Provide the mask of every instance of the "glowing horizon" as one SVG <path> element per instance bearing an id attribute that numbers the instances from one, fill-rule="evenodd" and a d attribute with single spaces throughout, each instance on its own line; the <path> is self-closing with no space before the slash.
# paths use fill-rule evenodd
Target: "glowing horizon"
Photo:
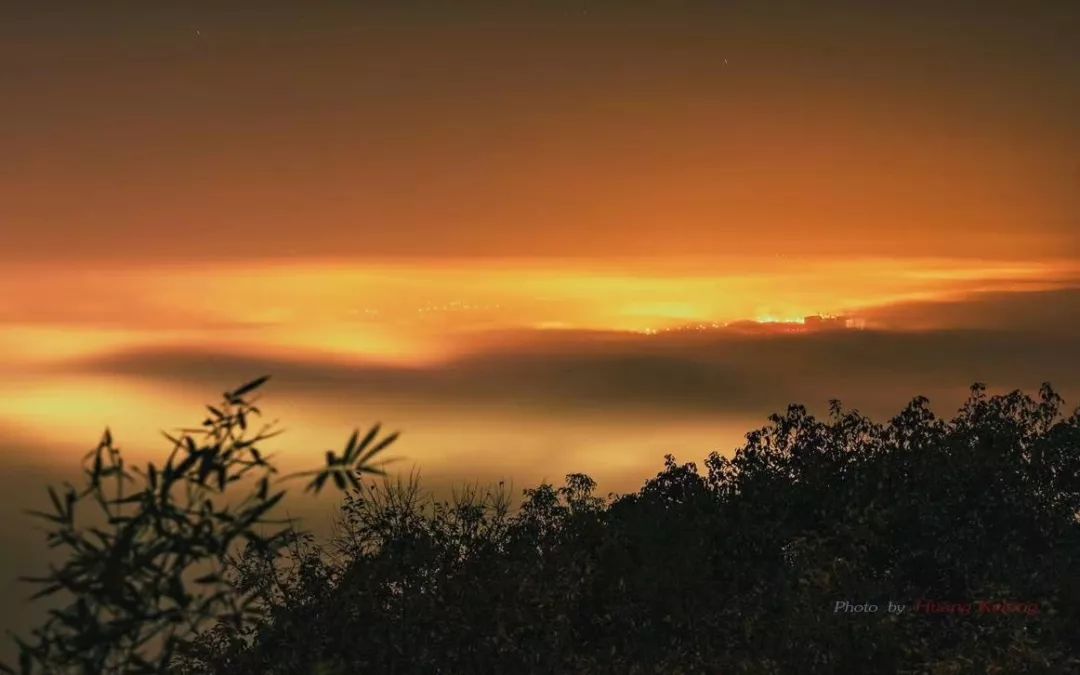
<path id="1" fill-rule="evenodd" d="M 307 353 L 402 363 L 419 363 L 448 358 L 484 343 L 484 334 L 537 330 L 568 330 L 654 333 L 687 327 L 722 327 L 739 322 L 798 323 L 811 316 L 859 317 L 866 311 L 912 301 L 930 302 L 968 298 L 980 293 L 1051 290 L 1077 284 L 1077 265 L 1067 261 L 1004 262 L 937 259 L 744 259 L 709 263 L 673 265 L 671 261 L 553 261 L 542 260 L 361 262 L 355 263 L 306 261 L 233 263 L 226 269 L 213 265 L 112 267 L 108 270 L 35 267 L 30 282 L 13 266 L 0 273 L 3 362 L 50 363 L 120 350 L 182 344 L 287 356 Z M 866 327 L 903 328 L 872 323 Z"/>

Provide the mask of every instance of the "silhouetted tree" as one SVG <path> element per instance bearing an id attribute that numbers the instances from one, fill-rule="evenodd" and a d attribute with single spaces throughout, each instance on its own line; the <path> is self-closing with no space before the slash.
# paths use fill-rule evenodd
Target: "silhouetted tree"
<path id="1" fill-rule="evenodd" d="M 164 466 L 150 463 L 143 469 L 126 464 L 108 429 L 84 461 L 84 486 L 48 490 L 54 511 L 32 513 L 50 524 L 48 544 L 63 551 L 63 563 L 33 581 L 43 586 L 35 597 L 63 593 L 70 602 L 50 612 L 50 618 L 33 632 L 33 640 L 18 639 L 21 672 L 164 673 L 200 631 L 219 625 L 242 632 L 267 606 L 232 562 L 244 543 L 249 557 L 274 560 L 284 545 L 306 539 L 286 523 L 269 517 L 286 492 L 277 489 L 276 468 L 259 449 L 264 441 L 278 433 L 271 424 L 250 428 L 261 413 L 250 396 L 267 380 L 265 376 L 227 393 L 219 406 L 207 406 L 208 415 L 199 427 L 165 435 L 172 447 Z M 318 492 L 329 478 L 339 487 L 359 486 L 358 475 L 383 472 L 371 460 L 397 438 L 395 434 L 379 439 L 377 425 L 361 440 L 355 431 L 341 457 L 328 451 L 325 468 L 295 475 L 312 477 L 307 489 Z"/>
<path id="2" fill-rule="evenodd" d="M 259 610 L 249 622 L 221 621 L 176 652 L 171 668 L 177 673 L 593 673 L 1080 673 L 1080 583 L 1075 573 L 1080 547 L 1080 414 L 1063 415 L 1061 398 L 1045 385 L 1035 399 L 1018 392 L 992 397 L 979 384 L 952 420 L 938 419 L 920 397 L 884 425 L 834 403 L 823 420 L 794 405 L 747 435 L 745 445 L 729 458 L 714 453 L 705 461 L 705 474 L 668 456 L 662 471 L 632 494 L 599 498 L 590 477 L 572 473 L 561 488 L 546 484 L 526 491 L 516 508 L 503 490 L 466 490 L 443 502 L 424 495 L 415 480 L 350 486 L 333 542 L 321 546 L 303 534 L 283 537 L 284 550 L 252 544 L 226 568 L 230 592 L 250 597 Z M 915 613 L 918 600 L 940 602 L 1011 601 L 1025 612 Z M 836 612 L 841 601 L 878 603 L 876 615 Z M 886 612 L 888 601 L 907 605 L 903 615 Z"/>

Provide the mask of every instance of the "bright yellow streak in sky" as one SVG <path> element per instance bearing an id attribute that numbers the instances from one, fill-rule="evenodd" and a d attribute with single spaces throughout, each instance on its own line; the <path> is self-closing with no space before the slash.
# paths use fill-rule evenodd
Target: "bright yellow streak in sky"
<path id="1" fill-rule="evenodd" d="M 416 260 L 373 262 L 310 261 L 161 267 L 11 267 L 0 271 L 0 428 L 54 449 L 58 462 L 91 446 L 106 424 L 113 425 L 136 456 L 149 457 L 162 446 L 156 429 L 192 421 L 193 404 L 214 396 L 135 375 L 79 374 L 78 361 L 142 349 L 205 350 L 274 359 L 374 361 L 417 366 L 512 345 L 524 334 L 563 330 L 622 331 L 652 335 L 683 327 L 710 329 L 741 321 L 797 323 L 810 314 L 853 316 L 900 302 L 957 299 L 988 291 L 1046 290 L 1075 284 L 1080 275 L 1076 263 L 887 259 L 799 259 L 779 258 L 660 261 Z M 450 428 L 456 454 L 483 441 L 497 457 L 516 436 L 513 423 L 497 438 L 485 430 L 488 418 L 465 423 L 436 408 L 421 411 L 408 402 L 389 410 L 385 401 L 275 400 L 275 409 L 290 412 L 290 423 L 302 428 L 282 449 L 287 462 L 301 458 L 299 451 L 331 447 L 375 410 L 385 421 L 404 420 L 416 434 L 409 459 L 438 472 L 447 460 L 444 436 Z M 543 452 L 571 441 L 553 437 L 528 452 Z M 617 464 L 613 454 L 593 457 L 611 468 Z"/>
<path id="2" fill-rule="evenodd" d="M 169 346 L 227 350 L 262 356 L 339 358 L 414 363 L 444 359 L 476 347 L 482 334 L 535 329 L 562 329 L 651 332 L 688 324 L 719 325 L 739 321 L 797 321 L 810 314 L 857 315 L 860 310 L 907 301 L 955 298 L 982 291 L 1055 288 L 1074 281 L 1078 266 L 1065 262 L 1012 263 L 946 260 L 876 259 L 852 260 L 766 258 L 667 262 L 498 260 L 359 262 L 270 262 L 213 266 L 24 269 L 10 267 L 0 274 L 0 365 L 10 369 L 137 348 Z"/>

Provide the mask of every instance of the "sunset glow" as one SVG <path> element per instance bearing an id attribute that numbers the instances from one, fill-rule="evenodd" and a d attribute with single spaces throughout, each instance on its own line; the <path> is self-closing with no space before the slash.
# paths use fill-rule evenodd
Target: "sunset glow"
<path id="1" fill-rule="evenodd" d="M 256 263 L 230 266 L 229 271 L 210 266 L 93 269 L 9 267 L 0 277 L 7 326 L 0 329 L 1 361 L 10 365 L 46 364 L 149 347 L 186 346 L 297 358 L 308 354 L 400 363 L 425 363 L 471 351 L 489 333 L 536 330 L 618 331 L 651 333 L 688 327 L 720 328 L 736 322 L 802 323 L 807 316 L 854 317 L 899 303 L 968 299 L 990 292 L 1045 291 L 1069 287 L 1080 277 L 1074 264 L 1067 262 L 1004 263 L 997 261 L 894 259 L 753 259 L 669 262 L 658 261 L 403 261 L 388 263 Z"/>
<path id="2" fill-rule="evenodd" d="M 230 354 L 269 363 L 326 363 L 328 367 L 388 367 L 422 372 L 496 354 L 549 349 L 567 338 L 586 354 L 597 349 L 578 340 L 607 335 L 606 349 L 637 343 L 637 350 L 667 349 L 666 342 L 696 335 L 764 337 L 867 328 L 877 331 L 944 331 L 967 326 L 960 317 L 924 311 L 913 319 L 892 309 L 979 302 L 981 298 L 1069 289 L 1080 280 L 1076 265 L 1069 261 L 992 261 L 901 258 L 795 258 L 786 257 L 726 259 L 490 260 L 390 260 L 382 262 L 265 261 L 229 265 L 82 266 L 10 266 L 0 274 L 2 297 L 0 336 L 0 426 L 57 448 L 39 459 L 60 462 L 70 447 L 84 447 L 108 423 L 125 431 L 138 456 L 151 456 L 158 430 L 183 421 L 185 409 L 203 393 L 197 385 L 157 389 L 153 372 L 98 370 L 94 363 L 121 363 L 145 353 Z M 308 393 L 298 392 L 280 398 L 300 417 L 302 445 L 327 443 L 347 421 L 350 407 L 333 414 Z M 415 401 L 415 409 L 381 399 L 377 388 L 353 398 L 353 405 L 407 418 L 420 413 L 431 423 L 456 404 Z M 435 471 L 448 458 L 419 445 L 409 457 Z M 457 430 L 462 443 L 480 442 L 487 432 Z M 224 373 L 214 379 L 216 388 L 230 385 Z"/>
<path id="3" fill-rule="evenodd" d="M 395 471 L 421 470 L 430 489 L 445 492 L 465 481 L 506 481 L 522 488 L 578 471 L 593 475 L 602 493 L 638 488 L 670 452 L 683 461 L 730 453 L 772 413 L 797 402 L 826 413 L 831 399 L 886 420 L 919 394 L 948 414 L 976 381 L 1000 392 L 1050 382 L 1072 403 L 1080 400 L 1080 72 L 1076 10 L 1067 3 L 950 3 L 615 1 L 461 3 L 425 1 L 302 3 L 265 0 L 247 8 L 195 3 L 20 3 L 0 20 L 0 434 L 0 476 L 14 487 L 0 501 L 10 517 L 41 496 L 41 476 L 68 477 L 107 426 L 134 462 L 161 458 L 164 429 L 201 423 L 205 404 L 246 381 L 269 374 L 260 405 L 288 431 L 270 443 L 286 469 L 320 460 L 358 428 L 377 422 L 401 431 Z M 321 503 L 294 507 L 320 518 Z"/>

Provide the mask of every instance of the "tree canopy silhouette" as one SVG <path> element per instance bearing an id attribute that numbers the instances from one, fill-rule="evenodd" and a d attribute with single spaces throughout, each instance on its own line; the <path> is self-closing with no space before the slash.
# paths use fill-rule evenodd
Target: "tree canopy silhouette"
<path id="1" fill-rule="evenodd" d="M 526 491 L 519 505 L 504 490 L 464 490 L 448 501 L 427 497 L 415 480 L 349 483 L 333 541 L 320 544 L 309 535 L 285 529 L 277 547 L 251 540 L 240 555 L 220 560 L 224 591 L 254 608 L 242 622 L 227 613 L 178 637 L 168 659 L 150 665 L 179 673 L 564 673 L 865 673 L 1076 672 L 1080 667 L 1080 580 L 1075 573 L 1080 546 L 1080 413 L 1065 414 L 1062 399 L 1046 384 L 1034 398 L 1019 392 L 994 397 L 979 384 L 953 419 L 941 419 L 918 397 L 887 423 L 877 423 L 834 402 L 823 420 L 794 405 L 751 433 L 733 456 L 709 455 L 703 472 L 668 455 L 662 470 L 633 494 L 599 497 L 589 476 L 570 474 L 561 488 L 546 484 Z M 34 663 L 54 663 L 47 630 L 36 647 L 24 647 Z M 68 583 L 78 605 L 107 591 Z M 99 634 L 67 627 L 83 649 L 94 649 Z M 170 585 L 147 585 L 142 591 L 169 598 Z M 143 545 L 168 547 L 171 534 L 163 533 Z M 60 622 L 87 620 L 71 608 Z M 139 669 L 110 660 L 117 673 Z M 136 508 L 158 508 L 151 499 Z"/>

